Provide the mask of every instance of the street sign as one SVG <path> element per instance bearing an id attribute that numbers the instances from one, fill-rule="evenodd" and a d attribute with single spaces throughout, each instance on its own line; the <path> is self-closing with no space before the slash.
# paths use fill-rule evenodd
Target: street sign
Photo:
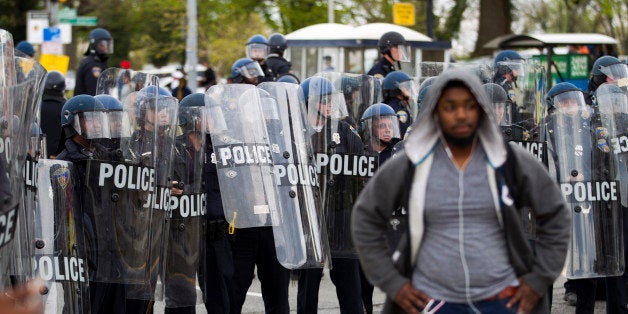
<path id="1" fill-rule="evenodd" d="M 97 17 L 93 16 L 78 16 L 74 18 L 60 18 L 60 22 L 63 23 L 68 23 L 74 26 L 96 26 L 97 24 Z"/>
<path id="2" fill-rule="evenodd" d="M 67 7 L 65 7 L 57 12 L 57 18 L 62 19 L 72 19 L 77 17 L 77 10 L 75 9 L 71 9 Z"/>
<path id="3" fill-rule="evenodd" d="M 60 42 L 61 40 L 61 29 L 53 26 L 54 27 L 50 27 L 44 28 L 43 39 L 44 42 Z"/>
<path id="4" fill-rule="evenodd" d="M 41 54 L 40 59 L 40 64 L 48 71 L 56 70 L 61 72 L 65 75 L 68 70 L 69 60 L 69 56 L 64 55 Z"/>
<path id="5" fill-rule="evenodd" d="M 49 26 L 49 15 L 47 11 L 34 11 L 32 10 L 27 12 L 27 41 L 32 44 L 41 44 L 43 41 L 43 30 Z"/>
<path id="6" fill-rule="evenodd" d="M 414 4 L 410 3 L 393 3 L 393 23 L 398 25 L 409 26 L 415 26 L 415 9 Z"/>

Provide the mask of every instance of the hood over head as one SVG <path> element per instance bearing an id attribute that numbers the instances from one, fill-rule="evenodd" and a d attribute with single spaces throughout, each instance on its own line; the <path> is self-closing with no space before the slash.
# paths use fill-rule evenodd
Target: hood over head
<path id="1" fill-rule="evenodd" d="M 506 161 L 506 148 L 500 130 L 495 121 L 492 106 L 482 86 L 482 83 L 478 77 L 467 70 L 462 69 L 452 68 L 439 75 L 430 88 L 422 103 L 421 113 L 415 122 L 412 126 L 412 133 L 408 136 L 405 146 L 405 152 L 410 160 L 416 164 L 422 161 L 432 150 L 442 136 L 442 131 L 439 124 L 436 120 L 436 116 L 435 109 L 445 86 L 452 81 L 460 81 L 468 87 L 477 100 L 483 110 L 484 116 L 478 126 L 477 132 L 479 141 L 486 153 L 488 160 L 493 167 L 499 167 Z"/>

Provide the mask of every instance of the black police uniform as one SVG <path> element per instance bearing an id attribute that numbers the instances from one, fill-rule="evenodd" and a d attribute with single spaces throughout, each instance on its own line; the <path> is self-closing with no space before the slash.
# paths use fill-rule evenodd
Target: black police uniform
<path id="1" fill-rule="evenodd" d="M 205 303 L 205 307 L 208 313 L 232 313 L 230 305 L 234 290 L 233 278 L 234 268 L 230 243 L 227 239 L 227 224 L 225 220 L 216 166 L 213 155 L 213 149 L 211 137 L 206 135 L 206 161 L 204 166 L 206 199 L 205 232 L 204 236 L 205 245 L 201 246 L 201 257 L 199 273 L 199 283 Z"/>
<path id="2" fill-rule="evenodd" d="M 359 260 L 355 258 L 334 258 L 332 252 L 332 268 L 329 275 L 336 288 L 336 293 L 340 307 L 341 313 L 362 313 L 361 284 L 359 266 Z M 297 313 L 317 313 L 319 288 L 323 272 L 323 268 L 314 268 L 312 269 L 303 269 L 299 271 L 297 303 Z M 356 131 L 347 123 L 343 121 L 338 121 L 338 134 L 340 134 L 340 144 L 336 144 L 329 150 L 335 153 L 364 154 L 364 146 Z M 329 188 L 329 194 L 325 196 L 332 200 L 324 205 L 334 207 L 325 209 L 327 213 L 334 213 L 336 208 L 341 211 L 354 205 L 342 195 L 358 195 L 355 191 L 348 190 L 353 186 L 349 186 L 342 175 L 327 178 L 328 181 L 334 180 L 333 189 Z M 324 145 L 332 143 L 331 121 L 327 120 L 323 130 L 314 134 L 312 138 L 313 152 L 325 152 Z M 347 228 L 342 220 L 337 226 L 326 226 L 330 228 Z M 334 240 L 330 239 L 331 250 L 334 251 Z"/>
<path id="3" fill-rule="evenodd" d="M 367 74 L 372 76 L 376 76 L 381 75 L 381 77 L 386 77 L 387 74 L 396 70 L 394 65 L 390 62 L 384 57 L 382 57 L 369 71 Z"/>
<path id="4" fill-rule="evenodd" d="M 275 53 L 269 54 L 264 63 L 265 67 L 264 69 L 265 75 L 265 81 L 275 81 L 283 75 L 290 73 L 291 67 L 291 63 L 281 56 Z"/>
<path id="5" fill-rule="evenodd" d="M 397 98 L 389 98 L 385 103 L 391 107 L 397 115 L 399 122 L 400 134 L 402 138 L 404 137 L 406 132 L 408 128 L 412 125 L 413 121 L 412 117 L 406 106 L 403 105 L 401 100 Z"/>
<path id="6" fill-rule="evenodd" d="M 62 92 L 49 90 L 46 90 L 42 96 L 42 101 L 40 110 L 41 122 L 41 128 L 43 133 L 46 134 L 46 148 L 48 156 L 44 156 L 47 158 L 54 154 L 59 144 L 62 134 L 62 130 L 60 116 L 62 108 L 66 101 Z"/>
<path id="7" fill-rule="evenodd" d="M 96 95 L 97 80 L 103 71 L 108 68 L 106 62 L 108 57 L 95 54 L 90 54 L 83 59 L 80 64 L 76 74 L 76 79 L 74 91 L 74 95 L 86 94 L 94 96 Z"/>

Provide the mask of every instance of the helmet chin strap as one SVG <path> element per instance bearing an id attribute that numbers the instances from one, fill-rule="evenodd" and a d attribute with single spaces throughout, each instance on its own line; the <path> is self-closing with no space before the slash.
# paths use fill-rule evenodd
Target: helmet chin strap
<path id="1" fill-rule="evenodd" d="M 390 141 L 385 141 L 381 139 L 378 139 L 380 145 L 383 146 L 388 146 L 390 143 Z"/>

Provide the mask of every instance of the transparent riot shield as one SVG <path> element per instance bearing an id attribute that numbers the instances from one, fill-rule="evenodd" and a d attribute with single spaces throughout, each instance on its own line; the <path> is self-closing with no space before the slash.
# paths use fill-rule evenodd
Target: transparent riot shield
<path id="1" fill-rule="evenodd" d="M 616 180 L 620 181 L 620 185 L 622 186 L 621 203 L 624 208 L 628 208 L 628 193 L 626 189 L 628 185 L 628 96 L 626 87 L 618 82 L 614 84 L 604 84 L 598 87 L 596 91 L 596 102 L 599 109 L 601 121 L 605 131 L 608 132 L 607 138 L 610 148 L 615 156 L 617 165 L 617 175 Z"/>
<path id="2" fill-rule="evenodd" d="M 352 126 L 340 119 L 345 104 L 343 95 L 337 92 L 329 79 L 318 76 L 310 78 L 307 102 L 307 111 L 308 128 L 316 158 L 316 164 L 323 197 L 323 208 L 327 225 L 328 238 L 332 257 L 347 258 L 356 258 L 357 254 L 351 240 L 350 231 L 350 218 L 353 205 L 366 180 L 374 174 L 378 164 L 377 157 L 368 155 L 356 130 Z"/>
<path id="3" fill-rule="evenodd" d="M 146 86 L 157 85 L 158 78 L 154 75 L 129 69 L 113 68 L 108 68 L 100 74 L 97 83 L 96 94 L 105 94 L 110 95 L 120 100 L 123 100 L 133 93 L 139 91 Z"/>
<path id="4" fill-rule="evenodd" d="M 30 206 L 28 211 L 25 206 L 25 171 L 27 155 L 34 123 L 41 97 L 41 84 L 45 70 L 33 61 L 29 63 L 21 62 L 21 57 L 14 56 L 13 45 L 10 33 L 0 29 L 0 92 L 0 154 L 3 155 L 5 174 L 10 182 L 11 192 L 5 201 L 6 208 L 2 213 L 5 220 L 3 228 L 7 228 L 0 244 L 0 266 L 4 270 L 0 280 L 4 283 L 6 278 L 11 277 L 11 282 L 18 283 L 32 276 L 31 258 L 34 248 L 32 244 L 32 220 L 33 211 Z M 14 206 L 19 203 L 18 209 Z"/>
<path id="5" fill-rule="evenodd" d="M 272 226 L 270 207 L 276 204 L 276 188 L 273 176 L 273 164 L 271 148 L 265 125 L 261 103 L 258 91 L 255 86 L 246 84 L 213 85 L 206 93 L 217 106 L 214 110 L 214 120 L 220 116 L 224 117 L 224 121 L 212 123 L 210 131 L 212 141 L 225 216 L 230 228 L 244 228 L 266 226 Z"/>
<path id="6" fill-rule="evenodd" d="M 271 209 L 277 256 L 280 263 L 288 269 L 323 267 L 329 254 L 329 250 L 322 208 L 322 200 L 315 162 L 312 158 L 313 154 L 311 140 L 303 130 L 307 130 L 307 124 L 303 94 L 299 86 L 287 83 L 266 82 L 258 86 L 262 91 L 262 103 L 272 150 L 275 179 L 279 193 L 278 199 L 281 207 L 276 210 Z"/>
<path id="7" fill-rule="evenodd" d="M 134 285 L 127 290 L 127 298 L 145 300 L 162 300 L 164 293 L 165 262 L 171 211 L 170 207 L 173 175 L 173 156 L 176 133 L 180 132 L 177 126 L 178 122 L 178 100 L 168 94 L 161 88 L 154 86 L 149 86 L 140 91 L 136 98 L 136 102 L 146 117 L 137 135 L 155 143 L 144 149 L 154 148 L 152 151 L 142 150 L 141 155 L 150 155 L 155 165 L 155 192 L 149 200 L 143 204 L 143 208 L 149 211 L 149 223 L 148 242 L 145 248 L 146 260 L 146 277 L 143 285 Z"/>
<path id="8" fill-rule="evenodd" d="M 90 309 L 88 284 L 89 280 L 83 226 L 83 212 L 81 208 L 76 170 L 71 162 L 41 159 L 38 164 L 38 210 L 34 220 L 35 230 L 35 252 L 34 257 L 36 274 L 45 282 L 46 288 L 42 291 L 46 312 L 55 313 L 88 313 Z"/>
<path id="9" fill-rule="evenodd" d="M 113 109 L 87 113 L 86 120 L 99 125 L 90 132 L 90 126 L 75 125 L 75 129 L 85 127 L 87 136 L 95 148 L 94 158 L 86 161 L 83 181 L 85 186 L 81 196 L 85 215 L 85 228 L 90 276 L 90 281 L 101 283 L 142 284 L 146 282 L 147 264 L 147 252 L 150 230 L 150 212 L 148 204 L 156 193 L 155 159 L 152 154 L 155 149 L 155 139 L 143 132 L 145 124 L 149 121 L 155 121 L 154 112 L 138 105 L 137 108 L 121 106 L 114 113 Z M 141 104 L 148 107 L 149 100 Z M 75 117 L 79 122 L 81 117 Z"/>
<path id="10" fill-rule="evenodd" d="M 347 122 L 355 128 L 357 128 L 363 112 L 372 104 L 382 100 L 382 93 L 380 80 L 372 76 L 364 74 L 357 74 L 334 72 L 322 72 L 315 75 L 327 78 L 334 84 L 335 89 L 344 95 L 348 116 L 345 120 Z"/>
<path id="11" fill-rule="evenodd" d="M 439 75 L 448 68 L 453 67 L 453 64 L 448 62 L 436 62 L 426 61 L 424 62 L 419 62 L 416 64 L 414 77 L 419 84 L 423 83 L 425 80 L 431 77 L 435 77 Z"/>
<path id="12" fill-rule="evenodd" d="M 181 134 L 176 137 L 173 161 L 173 187 L 170 199 L 170 209 L 171 217 L 167 243 L 168 248 L 165 258 L 166 263 L 164 279 L 165 293 L 165 307 L 170 308 L 195 306 L 197 302 L 196 285 L 196 276 L 198 268 L 205 265 L 199 265 L 200 253 L 204 244 L 204 233 L 202 229 L 205 215 L 206 197 L 204 182 L 205 141 L 207 129 L 206 110 L 204 104 L 197 106 L 179 107 L 178 115 Z"/>
<path id="13" fill-rule="evenodd" d="M 22 56 L 15 56 L 17 83 L 26 82 L 32 86 L 27 94 L 22 95 L 27 98 L 14 105 L 14 114 L 21 122 L 18 132 L 27 136 L 21 136 L 13 144 L 21 147 L 15 152 L 24 156 L 22 199 L 20 203 L 20 229 L 29 231 L 20 238 L 27 238 L 26 242 L 31 244 L 24 251 L 25 258 L 33 255 L 36 248 L 33 237 L 35 216 L 37 211 L 37 165 L 39 158 L 47 156 L 45 139 L 40 128 L 40 108 L 46 72 L 42 65 L 30 58 Z"/>
<path id="14" fill-rule="evenodd" d="M 508 141 L 516 142 L 531 153 L 540 161 L 547 165 L 547 151 L 545 135 L 545 107 L 543 103 L 545 96 L 545 68 L 533 59 L 520 62 L 500 62 L 497 66 L 496 73 L 502 73 L 508 69 L 512 69 L 510 76 L 515 78 L 510 80 L 496 74 L 494 83 L 500 85 L 507 94 L 507 98 L 505 111 L 509 114 L 510 121 L 503 121 L 500 125 L 503 137 Z"/>
<path id="15" fill-rule="evenodd" d="M 566 273 L 567 278 L 585 278 L 611 276 L 617 276 L 624 272 L 622 221 L 622 217 L 619 205 L 620 190 L 619 183 L 615 180 L 613 156 L 608 147 L 600 136 L 595 116 L 591 116 L 590 110 L 581 106 L 575 106 L 567 108 L 557 109 L 548 117 L 548 129 L 551 151 L 561 189 L 572 213 L 572 237 L 567 258 Z"/>

